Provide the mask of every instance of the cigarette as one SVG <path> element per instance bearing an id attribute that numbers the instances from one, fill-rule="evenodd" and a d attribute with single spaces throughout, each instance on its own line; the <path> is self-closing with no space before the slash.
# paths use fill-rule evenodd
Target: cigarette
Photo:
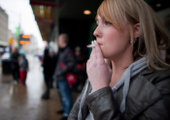
<path id="1" fill-rule="evenodd" d="M 94 41 L 96 40 L 92 41 L 90 45 L 87 45 L 88 48 L 96 47 L 95 46 L 96 41 Z"/>
<path id="2" fill-rule="evenodd" d="M 86 46 L 89 48 L 91 48 L 96 46 L 91 44 Z"/>

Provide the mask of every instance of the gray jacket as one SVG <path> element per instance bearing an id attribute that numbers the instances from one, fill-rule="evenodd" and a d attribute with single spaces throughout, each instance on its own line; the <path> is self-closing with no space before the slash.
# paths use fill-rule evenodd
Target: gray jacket
<path id="1" fill-rule="evenodd" d="M 126 109 L 124 113 L 120 113 L 119 110 L 119 106 L 122 99 L 122 86 L 117 92 L 116 94 L 117 96 L 115 100 L 113 96 L 112 89 L 109 87 L 103 88 L 91 94 L 88 94 L 89 93 L 91 92 L 91 86 L 89 85 L 88 92 L 86 96 L 85 104 L 83 105 L 82 110 L 82 119 L 85 120 L 85 119 L 89 113 L 89 109 L 91 111 L 93 115 L 95 120 L 170 120 L 170 71 L 154 71 L 147 68 L 147 69 L 143 70 L 142 72 L 131 79 L 131 81 L 129 91 L 127 96 L 126 105 Z M 74 105 L 70 114 L 68 120 L 78 120 L 78 114 L 81 98 L 81 94 Z M 88 81 L 87 84 L 91 84 Z"/>
<path id="2" fill-rule="evenodd" d="M 54 77 L 55 77 L 59 80 L 66 80 L 66 73 L 67 73 L 72 70 L 75 64 L 75 60 L 74 55 L 72 51 L 69 47 L 65 47 L 67 48 L 63 48 L 59 50 L 59 53 L 57 61 L 56 68 L 54 73 Z"/>

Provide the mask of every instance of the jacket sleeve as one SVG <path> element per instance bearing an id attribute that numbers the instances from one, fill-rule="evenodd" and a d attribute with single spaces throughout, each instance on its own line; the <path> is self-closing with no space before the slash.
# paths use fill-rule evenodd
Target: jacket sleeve
<path id="1" fill-rule="evenodd" d="M 68 54 L 68 56 L 66 66 L 66 71 L 72 70 L 75 64 L 75 58 L 73 52 L 70 50 Z"/>
<path id="2" fill-rule="evenodd" d="M 107 87 L 103 88 L 88 95 L 86 101 L 87 104 L 89 109 L 92 113 L 95 120 L 113 120 L 117 117 L 117 113 L 118 109 L 116 108 L 118 108 L 115 100 L 114 100 L 112 91 L 110 87 Z"/>
<path id="3" fill-rule="evenodd" d="M 81 96 L 79 96 L 74 104 L 74 105 L 69 115 L 69 116 L 68 120 L 78 120 L 78 113 L 81 99 Z"/>
<path id="4" fill-rule="evenodd" d="M 65 53 L 65 57 L 63 58 L 64 60 L 63 61 L 64 67 L 61 67 L 60 71 L 57 72 L 56 75 L 63 75 L 72 70 L 75 64 L 75 60 L 73 52 L 72 53 L 71 49 L 68 48 L 65 52 L 64 55 Z"/>
<path id="5" fill-rule="evenodd" d="M 72 70 L 75 64 L 75 60 L 73 52 L 69 49 L 67 49 L 66 53 L 67 51 L 67 55 L 65 59 L 66 59 L 65 62 L 66 60 L 65 64 L 66 66 L 62 69 L 60 74 L 64 74 L 67 73 L 67 72 Z"/>
<path id="6" fill-rule="evenodd" d="M 83 95 L 85 90 L 87 86 L 89 86 L 89 83 L 87 79 L 85 86 L 84 84 L 84 87 L 81 93 L 74 104 L 74 105 L 69 115 L 69 116 L 68 120 L 78 120 L 78 114 L 80 107 L 80 103 L 82 98 L 82 94 Z M 87 88 L 89 89 L 91 88 Z"/>

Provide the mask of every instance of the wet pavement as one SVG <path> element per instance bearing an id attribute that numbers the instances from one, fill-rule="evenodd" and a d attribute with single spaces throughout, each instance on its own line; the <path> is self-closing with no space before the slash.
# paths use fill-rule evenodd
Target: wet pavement
<path id="1" fill-rule="evenodd" d="M 57 91 L 55 88 L 51 89 L 50 94 L 50 99 L 48 100 L 43 100 L 42 101 L 41 96 L 43 93 L 45 88 L 43 78 L 42 69 L 40 63 L 40 62 L 37 57 L 29 56 L 28 55 L 29 65 L 29 70 L 27 78 L 26 85 L 25 86 L 20 83 L 15 84 L 12 80 L 12 76 L 10 75 L 0 75 L 0 120 L 59 120 L 63 116 L 61 115 L 56 114 L 57 109 L 58 110 L 62 108 L 61 107 L 57 93 Z"/>

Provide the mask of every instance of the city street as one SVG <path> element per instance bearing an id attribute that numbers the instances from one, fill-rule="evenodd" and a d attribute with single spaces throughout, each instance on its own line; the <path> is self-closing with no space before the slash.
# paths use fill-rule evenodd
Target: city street
<path id="1" fill-rule="evenodd" d="M 44 91 L 45 86 L 44 85 L 43 77 L 42 73 L 42 69 L 40 65 L 40 62 L 37 57 L 31 56 L 32 55 L 28 56 L 29 62 L 29 70 L 26 83 L 26 87 L 20 83 L 17 84 L 12 81 L 12 76 L 10 75 L 1 75 L 0 86 L 0 119 L 3 120 L 57 120 L 61 118 L 63 116 L 56 114 L 57 110 L 61 109 L 61 105 L 60 105 L 56 89 L 55 88 L 51 89 L 51 95 L 49 100 L 43 100 L 42 101 L 41 96 Z"/>

